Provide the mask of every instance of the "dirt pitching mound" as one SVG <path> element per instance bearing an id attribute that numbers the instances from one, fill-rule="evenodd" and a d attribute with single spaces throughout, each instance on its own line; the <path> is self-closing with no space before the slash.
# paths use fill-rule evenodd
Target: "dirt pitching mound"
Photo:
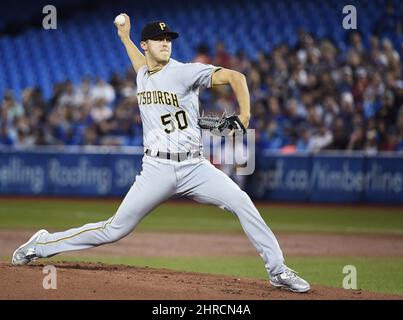
<path id="1" fill-rule="evenodd" d="M 44 279 L 47 275 L 43 273 L 44 264 L 35 263 L 28 266 L 15 266 L 2 262 L 0 266 L 0 299 L 43 299 L 50 300 L 67 299 L 78 300 L 83 299 L 170 300 L 243 300 L 300 299 L 304 300 L 341 299 L 403 299 L 402 296 L 375 293 L 358 290 L 346 290 L 313 285 L 311 291 L 305 294 L 292 293 L 283 289 L 272 288 L 268 281 L 199 273 L 181 272 L 164 269 L 142 268 L 119 265 L 109 265 L 89 263 L 73 263 L 61 262 L 54 265 L 57 271 L 57 289 L 44 289 L 43 285 Z"/>

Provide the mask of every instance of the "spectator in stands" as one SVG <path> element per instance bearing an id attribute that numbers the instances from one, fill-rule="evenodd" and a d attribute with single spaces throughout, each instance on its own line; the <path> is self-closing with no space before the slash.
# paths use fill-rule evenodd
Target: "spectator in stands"
<path id="1" fill-rule="evenodd" d="M 213 60 L 213 64 L 219 66 L 226 68 L 232 68 L 231 57 L 229 53 L 227 52 L 225 44 L 221 41 L 216 42 L 215 52 L 215 56 Z"/>
<path id="2" fill-rule="evenodd" d="M 273 120 L 270 120 L 265 127 L 263 132 L 262 133 L 259 138 L 259 145 L 261 149 L 266 150 L 277 150 L 283 146 L 283 139 L 281 134 L 281 130 L 279 127 L 277 122 Z"/>
<path id="3" fill-rule="evenodd" d="M 340 112 L 340 116 L 344 119 L 347 129 L 351 132 L 352 128 L 352 119 L 355 109 L 354 101 L 353 96 L 350 92 L 345 92 L 341 94 Z"/>
<path id="4" fill-rule="evenodd" d="M 10 146 L 14 145 L 14 142 L 5 123 L 2 123 L 0 126 L 0 146 L 2 145 L 6 146 Z"/>
<path id="5" fill-rule="evenodd" d="M 363 150 L 365 145 L 365 131 L 363 127 L 359 126 L 360 127 L 356 127 L 352 133 L 351 133 L 349 141 L 347 148 L 349 150 L 357 151 L 359 150 Z"/>
<path id="6" fill-rule="evenodd" d="M 82 80 L 80 85 L 75 88 L 73 93 L 72 94 L 72 101 L 71 101 L 73 106 L 78 107 L 82 106 L 85 103 L 91 101 L 92 97 L 91 98 L 92 86 L 91 79 L 88 77 L 84 77 Z"/>
<path id="7" fill-rule="evenodd" d="M 324 123 L 326 127 L 330 128 L 334 122 L 336 117 L 337 117 L 340 112 L 340 108 L 335 98 L 331 95 L 328 95 L 323 98 L 322 122 Z"/>
<path id="8" fill-rule="evenodd" d="M 35 107 L 42 110 L 43 114 L 47 112 L 46 107 L 46 103 L 41 90 L 37 87 L 33 87 L 33 88 L 28 87 L 23 90 L 22 95 L 22 105 L 25 111 L 29 112 L 30 109 Z"/>
<path id="9" fill-rule="evenodd" d="M 365 49 L 362 41 L 362 37 L 360 32 L 358 31 L 354 31 L 349 34 L 349 41 L 350 45 L 349 46 L 349 50 L 353 50 L 357 53 L 361 55 L 364 55 L 365 53 Z"/>
<path id="10" fill-rule="evenodd" d="M 403 103 L 400 108 L 400 109 L 396 123 L 396 126 L 398 134 L 397 138 L 396 147 L 396 151 L 402 151 L 403 153 Z"/>
<path id="11" fill-rule="evenodd" d="M 69 80 L 67 80 L 63 85 L 62 93 L 60 95 L 58 99 L 58 105 L 63 106 L 75 106 L 75 91 L 73 83 Z"/>
<path id="12" fill-rule="evenodd" d="M 299 105 L 297 99 L 293 98 L 291 98 L 286 101 L 286 111 L 287 119 L 290 124 L 292 128 L 296 128 L 301 124 L 304 122 L 305 113 L 303 109 L 302 111 L 301 105 Z"/>
<path id="13" fill-rule="evenodd" d="M 210 50 L 208 45 L 203 43 L 202 43 L 198 45 L 196 49 L 196 56 L 194 57 L 193 62 L 197 62 L 207 64 L 212 64 L 212 60 L 210 56 Z"/>
<path id="14" fill-rule="evenodd" d="M 336 59 L 337 55 L 337 51 L 335 47 L 330 41 L 326 40 L 322 42 L 321 43 L 320 47 L 321 55 L 321 67 L 323 71 L 329 72 L 333 72 L 338 69 L 337 68 L 337 63 Z"/>
<path id="15" fill-rule="evenodd" d="M 298 128 L 297 129 L 298 137 L 296 143 L 296 151 L 302 152 L 304 151 L 308 151 L 308 144 L 310 140 L 311 136 L 311 130 L 309 130 L 309 127 L 302 125 Z"/>
<path id="16" fill-rule="evenodd" d="M 386 135 L 384 135 L 379 145 L 379 150 L 382 151 L 387 151 L 392 152 L 390 151 L 395 151 L 399 142 L 399 138 L 394 128 L 388 128 Z"/>
<path id="17" fill-rule="evenodd" d="M 370 35 L 369 48 L 365 46 L 365 35 L 354 31 L 343 48 L 336 47 L 336 42 L 317 39 L 311 34 L 299 29 L 297 44 L 293 48 L 288 44 L 279 44 L 270 52 L 257 52 L 253 59 L 240 50 L 233 56 L 226 50 L 224 42 L 217 43 L 212 59 L 206 46 L 199 46 L 194 61 L 235 68 L 246 75 L 250 91 L 252 113 L 251 126 L 256 129 L 256 141 L 258 148 L 273 150 L 309 150 L 316 151 L 325 149 L 350 150 L 364 150 L 369 153 L 387 150 L 403 150 L 403 86 L 401 56 L 403 46 L 395 49 L 396 30 L 390 38 L 384 36 L 394 30 L 396 23 L 392 21 L 380 21 L 378 31 Z M 0 144 L 13 145 L 40 144 L 64 144 L 68 145 L 101 144 L 142 145 L 142 130 L 137 101 L 134 71 L 130 67 L 127 72 L 120 75 L 114 73 L 109 81 L 98 78 L 93 85 L 93 79 L 86 77 L 76 84 L 71 81 L 55 84 L 52 97 L 46 102 L 39 88 L 25 88 L 22 93 L 21 102 L 16 99 L 11 91 L 6 91 L 0 105 Z M 229 92 L 219 88 L 209 93 L 201 92 L 201 103 L 206 112 L 221 111 L 224 107 L 231 114 L 238 107 Z M 391 17 L 395 15 L 389 4 L 385 9 L 385 16 Z"/>
<path id="18" fill-rule="evenodd" d="M 315 42 L 313 38 L 310 34 L 303 31 L 302 31 L 300 35 L 300 47 L 297 53 L 298 60 L 303 64 L 305 64 L 309 63 L 309 62 L 308 58 L 311 57 L 311 59 L 319 56 L 320 52 L 318 48 L 316 47 Z"/>
<path id="19" fill-rule="evenodd" d="M 136 83 L 128 79 L 123 79 L 120 85 L 119 90 L 119 95 L 124 98 L 128 98 L 135 97 L 137 93 L 137 89 L 135 84 Z"/>
<path id="20" fill-rule="evenodd" d="M 4 95 L 3 101 L 1 106 L 3 113 L 2 117 L 3 121 L 11 122 L 16 118 L 25 114 L 25 111 L 23 107 L 19 102 L 15 100 L 14 96 L 11 90 L 7 90 Z"/>
<path id="21" fill-rule="evenodd" d="M 386 67 L 390 69 L 390 70 L 399 71 L 400 57 L 398 53 L 394 48 L 392 43 L 390 39 L 386 38 L 384 38 L 382 42 L 383 53 L 386 61 Z M 398 73 L 397 76 L 399 76 Z"/>
<path id="22" fill-rule="evenodd" d="M 93 102 L 90 114 L 92 119 L 95 123 L 99 123 L 110 118 L 111 117 L 113 113 L 111 109 L 107 105 L 107 100 L 101 97 L 103 96 L 101 95 L 94 95 L 93 98 Z"/>
<path id="23" fill-rule="evenodd" d="M 351 67 L 350 66 L 346 66 L 339 70 L 339 78 L 336 87 L 337 91 L 341 93 L 348 92 L 352 92 L 353 87 L 354 83 L 353 78 L 353 72 Z"/>
<path id="24" fill-rule="evenodd" d="M 381 121 L 385 121 L 385 123 L 387 127 L 391 127 L 395 125 L 395 123 L 397 116 L 397 111 L 398 113 L 397 107 L 394 102 L 394 97 L 393 93 L 389 90 L 387 91 L 386 91 L 382 98 L 382 99 L 379 110 L 376 113 L 376 118 Z"/>
<path id="25" fill-rule="evenodd" d="M 314 134 L 310 137 L 308 142 L 307 149 L 308 151 L 317 152 L 324 149 L 328 146 L 333 142 L 333 136 L 331 131 L 323 124 L 321 124 Z"/>
<path id="26" fill-rule="evenodd" d="M 98 128 L 94 125 L 87 127 L 84 132 L 83 138 L 80 144 L 83 145 L 99 145 L 99 138 L 97 129 Z"/>
<path id="27" fill-rule="evenodd" d="M 114 90 L 118 96 L 120 91 L 123 79 L 122 78 L 117 72 L 113 72 L 112 74 L 109 82 L 110 84 L 114 89 Z"/>
<path id="28" fill-rule="evenodd" d="M 345 125 L 344 119 L 341 117 L 336 117 L 332 125 L 332 136 L 333 138 L 331 143 L 327 146 L 324 148 L 331 150 L 344 150 L 347 148 L 349 141 L 348 131 Z"/>
<path id="29" fill-rule="evenodd" d="M 375 130 L 368 130 L 366 134 L 366 141 L 364 147 L 365 152 L 370 155 L 373 155 L 377 153 L 378 151 L 377 133 L 376 132 Z"/>
<path id="30" fill-rule="evenodd" d="M 116 96 L 115 90 L 114 90 L 113 86 L 108 83 L 105 82 L 102 78 L 98 78 L 95 85 L 90 90 L 89 94 L 92 100 L 97 101 L 101 100 L 105 102 L 105 103 L 109 105 L 110 104 L 115 100 Z"/>
<path id="31" fill-rule="evenodd" d="M 250 59 L 249 60 L 246 54 L 243 50 L 238 50 L 233 58 L 233 68 L 238 71 L 244 74 L 248 74 L 249 72 L 250 69 L 251 71 L 252 63 Z"/>

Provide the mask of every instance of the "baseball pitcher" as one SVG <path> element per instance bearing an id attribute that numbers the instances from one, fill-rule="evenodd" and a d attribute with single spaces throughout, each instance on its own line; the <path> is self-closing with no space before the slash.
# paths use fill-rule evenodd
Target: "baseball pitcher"
<path id="1" fill-rule="evenodd" d="M 250 115 L 250 102 L 247 84 L 244 75 L 236 71 L 199 63 L 181 63 L 171 58 L 172 40 L 178 38 L 178 33 L 172 31 L 167 23 L 160 21 L 147 24 L 142 30 L 140 45 L 144 55 L 130 39 L 130 18 L 124 13 L 124 23 L 115 23 L 119 36 L 125 48 L 137 75 L 138 100 L 143 126 L 144 153 L 142 169 L 114 215 L 106 221 L 88 224 L 62 232 L 50 233 L 45 230 L 40 230 L 14 252 L 12 259 L 12 265 L 23 265 L 39 258 L 49 257 L 62 252 L 89 248 L 117 241 L 132 232 L 144 217 L 160 204 L 175 195 L 189 197 L 201 203 L 213 204 L 236 215 L 240 222 L 244 231 L 263 259 L 272 285 L 276 287 L 283 287 L 296 292 L 308 292 L 311 286 L 285 265 L 282 252 L 274 235 L 262 218 L 247 194 L 225 174 L 213 166 L 202 154 L 201 128 L 214 128 L 221 131 L 229 129 L 228 134 L 244 133 L 248 126 Z M 240 110 L 240 115 L 219 119 L 200 117 L 198 97 L 200 87 L 229 85 L 235 94 Z"/>

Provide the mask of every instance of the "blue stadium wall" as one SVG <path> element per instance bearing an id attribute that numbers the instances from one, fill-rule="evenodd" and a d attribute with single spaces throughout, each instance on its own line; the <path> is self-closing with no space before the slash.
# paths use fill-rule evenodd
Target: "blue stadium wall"
<path id="1" fill-rule="evenodd" d="M 360 154 L 319 154 L 289 155 L 267 154 L 258 158 L 254 174 L 248 177 L 246 190 L 254 200 L 297 202 L 341 203 L 368 203 L 403 204 L 403 155 L 383 155 L 371 156 Z M 141 148 L 134 147 L 122 149 L 85 149 L 68 150 L 54 148 L 23 150 L 0 149 L 0 195 L 10 195 L 79 196 L 84 197 L 122 197 L 128 190 L 141 170 L 142 154 Z"/>

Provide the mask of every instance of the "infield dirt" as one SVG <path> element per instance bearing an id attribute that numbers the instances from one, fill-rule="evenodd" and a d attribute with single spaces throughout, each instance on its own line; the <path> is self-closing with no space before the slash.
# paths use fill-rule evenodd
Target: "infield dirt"
<path id="1" fill-rule="evenodd" d="M 42 269 L 46 265 L 38 263 L 32 265 L 16 267 L 6 263 L 0 263 L 0 274 L 1 284 L 0 299 L 36 299 L 57 300 L 62 299 L 75 300 L 86 299 L 125 300 L 129 299 L 144 300 L 223 300 L 300 299 L 304 300 L 365 299 L 403 299 L 402 296 L 375 293 L 356 290 L 346 290 L 314 285 L 309 293 L 303 294 L 294 293 L 281 289 L 272 288 L 266 280 L 248 279 L 217 275 L 173 271 L 164 269 L 142 268 L 119 265 L 110 265 L 86 263 L 63 263 L 54 264 L 58 271 L 57 290 L 45 290 L 42 285 L 43 278 Z"/>
<path id="2" fill-rule="evenodd" d="M 45 290 L 42 285 L 44 277 L 42 270 L 45 265 L 39 260 L 31 265 L 16 267 L 7 262 L 0 262 L 0 299 L 105 299 L 170 300 L 174 299 L 197 300 L 301 299 L 305 300 L 362 299 L 403 299 L 403 296 L 369 292 L 358 290 L 346 290 L 314 285 L 308 294 L 298 294 L 271 287 L 267 280 L 263 280 L 201 273 L 181 272 L 164 269 L 144 268 L 121 265 L 109 265 L 97 263 L 84 263 L 58 262 L 52 263 L 57 269 L 57 290 Z M 89 256 L 182 256 L 218 256 L 222 255 L 245 256 L 258 254 L 243 234 L 164 233 L 154 232 L 136 232 L 118 242 L 89 250 L 77 251 L 63 254 L 78 256 L 82 255 Z M 278 239 L 286 255 L 318 255 L 329 256 L 342 254 L 376 256 L 403 256 L 403 243 L 401 236 L 316 234 L 278 233 Z M 17 245 L 26 241 L 34 231 L 0 230 L 1 255 L 10 256 Z"/>

